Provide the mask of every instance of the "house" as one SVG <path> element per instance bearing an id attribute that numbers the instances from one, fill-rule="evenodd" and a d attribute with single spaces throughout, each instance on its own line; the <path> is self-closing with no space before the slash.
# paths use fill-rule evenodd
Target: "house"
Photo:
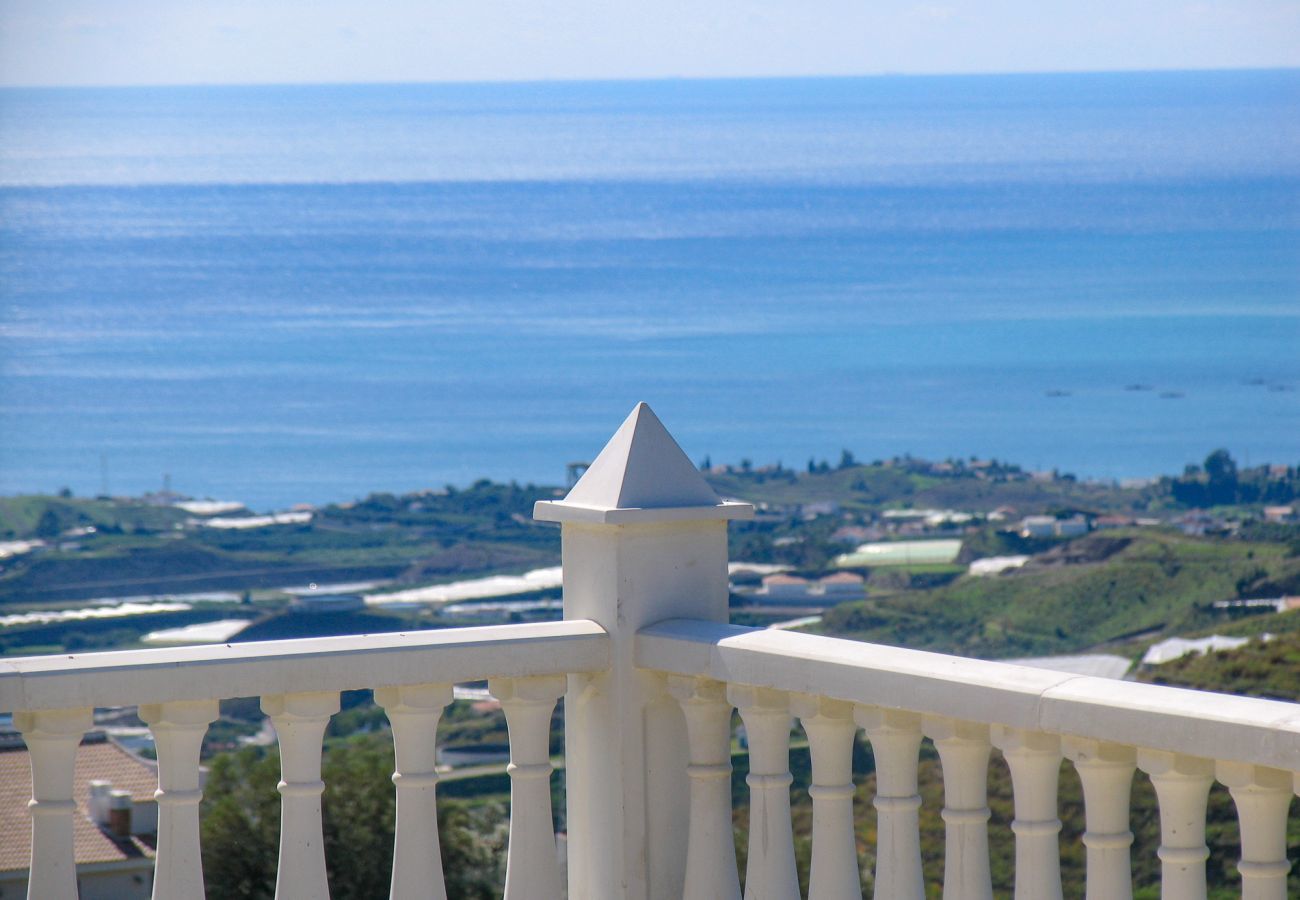
<path id="1" fill-rule="evenodd" d="M 1191 536 L 1200 536 L 1222 532 L 1226 530 L 1226 524 L 1224 520 L 1203 510 L 1192 510 L 1174 520 L 1174 524 L 1185 534 Z"/>
<path id="2" fill-rule="evenodd" d="M 1079 514 L 1068 519 L 1058 519 L 1052 516 L 1042 515 L 1027 516 L 1022 519 L 1020 533 L 1022 537 L 1031 538 L 1062 537 L 1076 537 L 1088 533 L 1089 529 L 1088 520 Z"/>
<path id="3" fill-rule="evenodd" d="M 73 795 L 77 807 L 72 826 L 79 893 L 82 900 L 127 900 L 151 897 L 158 808 L 153 794 L 159 785 L 155 765 L 131 754 L 100 732 L 91 732 L 77 749 Z M 27 747 L 16 733 L 0 731 L 0 899 L 26 897 L 31 850 L 31 817 L 27 804 L 32 795 L 31 762 Z"/>
<path id="4" fill-rule="evenodd" d="M 1266 506 L 1263 510 L 1263 514 L 1265 521 L 1279 524 L 1294 521 L 1296 518 L 1296 512 L 1294 506 Z"/>
<path id="5" fill-rule="evenodd" d="M 1027 538 L 1040 538 L 1051 537 L 1055 536 L 1056 520 L 1053 516 L 1039 515 L 1025 516 L 1021 522 L 1020 535 Z"/>
<path id="6" fill-rule="evenodd" d="M 805 604 L 837 603 L 847 599 L 862 598 L 865 588 L 865 579 L 860 575 L 850 572 L 837 572 L 815 580 L 785 573 L 774 573 L 763 577 L 761 587 L 749 596 L 755 602 Z"/>
<path id="7" fill-rule="evenodd" d="M 770 599 L 806 599 L 810 594 L 812 586 L 808 579 L 784 573 L 774 573 L 764 577 L 759 593 Z"/>
<path id="8" fill-rule="evenodd" d="M 1055 535 L 1061 537 L 1077 537 L 1088 533 L 1089 527 L 1087 519 L 1079 514 L 1068 519 L 1059 520 L 1055 523 L 1054 530 Z"/>
<path id="9" fill-rule="evenodd" d="M 859 526 L 844 526 L 832 533 L 830 540 L 855 546 L 868 541 L 877 540 L 883 536 L 884 532 L 875 527 Z"/>
<path id="10" fill-rule="evenodd" d="M 805 519 L 810 520 L 822 516 L 827 516 L 839 514 L 840 509 L 840 504 L 835 501 L 818 501 L 802 504 L 799 508 L 800 515 Z"/>
<path id="11" fill-rule="evenodd" d="M 865 589 L 865 580 L 861 575 L 851 572 L 838 572 L 819 579 L 815 591 L 821 593 L 828 600 L 846 598 L 861 598 Z"/>

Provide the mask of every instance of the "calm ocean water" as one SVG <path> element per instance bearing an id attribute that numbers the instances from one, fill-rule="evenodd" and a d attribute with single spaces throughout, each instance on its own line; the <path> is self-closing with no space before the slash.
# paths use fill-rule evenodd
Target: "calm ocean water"
<path id="1" fill-rule="evenodd" d="M 101 489 L 102 461 L 115 494 L 155 488 L 169 472 L 176 490 L 269 506 L 495 477 L 560 482 L 565 461 L 590 457 L 637 400 L 649 400 L 692 456 L 804 464 L 810 456 L 987 455 L 1103 477 L 1175 471 L 1220 445 L 1246 461 L 1300 462 L 1300 72 L 1276 72 L 502 85 L 0 91 L 0 492 Z"/>

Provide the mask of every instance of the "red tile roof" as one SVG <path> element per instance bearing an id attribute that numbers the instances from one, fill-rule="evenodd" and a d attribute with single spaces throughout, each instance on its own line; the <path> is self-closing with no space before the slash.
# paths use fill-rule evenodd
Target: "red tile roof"
<path id="1" fill-rule="evenodd" d="M 840 572 L 822 577 L 819 581 L 823 584 L 841 584 L 860 585 L 864 584 L 865 580 L 862 576 L 855 573 L 847 572 Z"/>
<path id="2" fill-rule="evenodd" d="M 796 576 L 780 573 L 767 575 L 762 579 L 762 583 L 769 586 L 774 585 L 804 585 L 808 584 L 807 579 Z"/>
<path id="3" fill-rule="evenodd" d="M 78 751 L 73 795 L 78 805 L 78 812 L 74 817 L 74 837 L 75 857 L 78 864 L 115 862 L 152 855 L 151 849 L 140 840 L 114 841 L 90 820 L 88 810 L 89 782 L 93 780 L 111 780 L 114 790 L 129 790 L 135 803 L 152 802 L 157 783 L 156 769 L 147 761 L 137 758 L 110 740 L 82 744 Z M 32 793 L 30 757 L 26 748 L 0 750 L 0 872 L 27 869 L 30 863 L 31 843 L 31 821 L 27 805 Z"/>

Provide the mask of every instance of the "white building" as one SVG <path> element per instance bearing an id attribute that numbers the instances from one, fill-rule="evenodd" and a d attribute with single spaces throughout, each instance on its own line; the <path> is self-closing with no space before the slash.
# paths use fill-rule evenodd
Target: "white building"
<path id="1" fill-rule="evenodd" d="M 1088 533 L 1089 527 L 1087 519 L 1082 516 L 1074 516 L 1068 519 L 1058 520 L 1055 524 L 1055 535 L 1061 537 L 1074 537 L 1081 536 Z"/>
<path id="2" fill-rule="evenodd" d="M 865 588 L 865 580 L 861 575 L 851 572 L 838 572 L 823 577 L 818 580 L 815 591 L 821 595 L 829 602 L 840 602 L 846 599 L 859 598 L 863 596 Z"/>
<path id="3" fill-rule="evenodd" d="M 770 600 L 803 600 L 808 598 L 812 591 L 813 585 L 808 579 L 786 573 L 775 573 L 763 577 L 762 586 L 758 593 Z"/>
<path id="4" fill-rule="evenodd" d="M 1250 639 L 1242 637 L 1231 637 L 1220 635 L 1213 635 L 1200 639 L 1170 638 L 1152 645 L 1142 657 L 1141 664 L 1145 666 L 1160 665 L 1194 653 L 1202 655 L 1211 652 L 1237 649 L 1248 643 Z"/>
<path id="5" fill-rule="evenodd" d="M 1056 536 L 1056 517 L 1042 515 L 1025 516 L 1021 522 L 1020 535 L 1027 538 L 1043 538 Z"/>
<path id="6" fill-rule="evenodd" d="M 1027 538 L 1072 537 L 1080 536 L 1088 533 L 1089 529 L 1088 521 L 1085 517 L 1077 515 L 1067 519 L 1058 519 L 1052 516 L 1042 515 L 1025 516 L 1021 522 L 1020 535 Z"/>
<path id="7" fill-rule="evenodd" d="M 968 571 L 969 575 L 978 577 L 995 575 L 1022 567 L 1029 561 L 1030 557 L 1026 555 L 1011 555 L 1005 556 L 988 557 L 972 561 L 969 566 Z"/>

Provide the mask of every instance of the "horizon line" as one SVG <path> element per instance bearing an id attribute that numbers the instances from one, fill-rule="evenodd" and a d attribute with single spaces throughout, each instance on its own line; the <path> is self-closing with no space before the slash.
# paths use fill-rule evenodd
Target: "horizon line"
<path id="1" fill-rule="evenodd" d="M 476 78 L 425 80 L 232 81 L 120 82 L 92 84 L 16 82 L 0 83 L 0 90 L 89 90 L 203 88 L 224 88 L 462 86 L 621 84 L 680 82 L 802 81 L 835 80 L 965 78 L 1000 78 L 1095 75 L 1159 75 L 1182 74 L 1300 72 L 1300 65 L 1264 65 L 1256 66 L 1126 68 L 960 71 L 889 71 L 846 73 L 819 73 L 720 75 L 658 75 L 598 77 L 512 78 L 489 79 Z"/>

